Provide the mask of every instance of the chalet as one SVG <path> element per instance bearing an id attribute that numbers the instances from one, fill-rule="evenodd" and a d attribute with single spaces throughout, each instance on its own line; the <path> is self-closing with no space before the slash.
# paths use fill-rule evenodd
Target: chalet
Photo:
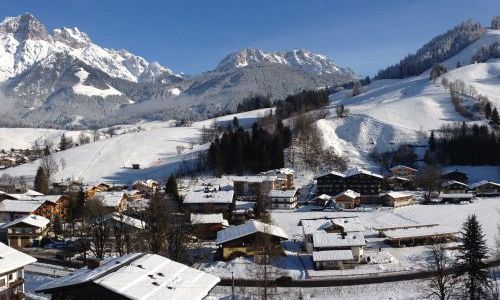
<path id="1" fill-rule="evenodd" d="M 396 208 L 398 207 L 410 205 L 413 203 L 413 195 L 403 192 L 396 192 L 393 191 L 386 193 L 383 197 L 385 204 L 385 205 Z"/>
<path id="2" fill-rule="evenodd" d="M 131 188 L 145 194 L 152 194 L 159 188 L 159 184 L 158 182 L 154 180 L 149 179 L 144 181 L 140 180 L 134 182 L 131 186 Z"/>
<path id="3" fill-rule="evenodd" d="M 232 222 L 235 224 L 240 224 L 254 217 L 255 202 L 236 201 L 231 215 L 232 217 Z"/>
<path id="4" fill-rule="evenodd" d="M 387 178 L 388 182 L 390 188 L 394 190 L 410 190 L 414 189 L 415 185 L 415 182 L 402 177 L 396 176 L 392 176 Z"/>
<path id="5" fill-rule="evenodd" d="M 218 185 L 202 185 L 195 187 L 186 194 L 183 201 L 183 207 L 192 213 L 222 213 L 226 216 L 228 216 L 234 201 L 234 191 L 227 188 L 223 189 Z"/>
<path id="6" fill-rule="evenodd" d="M 93 186 L 92 186 L 86 190 L 86 198 L 90 199 L 90 198 L 94 197 L 95 194 L 100 192 L 104 192 L 109 190 L 111 189 L 111 185 L 104 183 L 100 183 Z"/>
<path id="7" fill-rule="evenodd" d="M 23 253 L 0 242 L 0 299 L 24 299 L 24 267 L 29 264 L 36 262 L 35 258 Z"/>
<path id="8" fill-rule="evenodd" d="M 345 209 L 351 209 L 356 207 L 359 206 L 360 202 L 360 193 L 355 192 L 351 190 L 347 190 L 333 197 L 334 200 L 337 205 Z"/>
<path id="9" fill-rule="evenodd" d="M 55 210 L 57 205 L 53 202 L 42 199 L 38 199 L 34 198 L 29 200 L 15 200 L 7 199 L 0 202 L 0 223 L 8 223 L 15 220 L 15 219 L 27 216 L 31 214 L 35 214 L 44 217 L 48 219 L 53 219 Z"/>
<path id="10" fill-rule="evenodd" d="M 326 195 L 327 194 L 322 194 L 316 197 L 312 200 L 315 206 L 325 207 L 329 205 L 330 204 L 332 200 L 332 196 Z"/>
<path id="11" fill-rule="evenodd" d="M 220 280 L 218 277 L 190 267 L 156 254 L 134 253 L 102 262 L 98 261 L 60 278 L 55 279 L 39 287 L 37 292 L 51 295 L 51 299 L 57 300 L 68 299 L 108 299 L 112 300 L 123 299 L 187 299 L 200 300 L 205 298 Z"/>
<path id="12" fill-rule="evenodd" d="M 46 218 L 32 214 L 15 220 L 5 225 L 4 225 L 2 229 L 7 231 L 7 235 L 8 245 L 12 247 L 21 247 L 40 246 L 43 238 L 47 235 L 48 231 L 48 227 L 50 220 Z"/>
<path id="13" fill-rule="evenodd" d="M 228 177 L 233 181 L 234 189 L 234 193 L 237 200 L 242 201 L 252 201 L 256 202 L 259 196 L 264 197 L 268 195 L 271 190 L 278 189 L 281 187 L 277 180 L 277 176 L 258 176 L 234 176 Z"/>
<path id="14" fill-rule="evenodd" d="M 259 175 L 266 176 L 276 176 L 276 184 L 279 185 L 275 188 L 280 189 L 284 189 L 288 190 L 290 189 L 294 189 L 294 170 L 289 168 L 280 168 L 259 173 Z"/>
<path id="15" fill-rule="evenodd" d="M 125 191 L 107 191 L 105 192 L 98 192 L 93 196 L 98 198 L 102 202 L 103 206 L 110 212 L 122 212 L 127 210 L 127 199 Z"/>
<path id="16" fill-rule="evenodd" d="M 270 208 L 275 209 L 293 209 L 297 208 L 298 197 L 297 196 L 297 189 L 291 189 L 289 190 L 271 190 L 268 195 L 268 199 L 270 206 Z"/>
<path id="17" fill-rule="evenodd" d="M 391 168 L 390 169 L 392 176 L 396 177 L 400 177 L 406 179 L 410 181 L 416 181 L 416 178 L 418 170 L 407 166 L 402 165 L 398 165 Z"/>
<path id="18" fill-rule="evenodd" d="M 354 169 L 345 173 L 345 174 L 333 171 L 317 177 L 316 179 L 317 183 L 317 190 L 319 194 L 325 194 L 333 196 L 339 194 L 348 189 L 352 190 L 360 194 L 360 198 L 361 202 L 365 202 L 378 201 L 383 179 L 383 176 L 368 171 L 363 169 Z"/>
<path id="19" fill-rule="evenodd" d="M 259 222 L 260 221 L 251 220 L 241 225 L 232 226 L 217 233 L 216 244 L 222 252 L 221 255 L 223 259 L 231 259 L 238 256 L 257 256 L 263 254 L 266 247 L 271 247 L 267 249 L 277 254 L 282 254 L 283 250 L 281 246 L 281 241 L 289 239 L 284 231 L 279 227 Z"/>
<path id="20" fill-rule="evenodd" d="M 449 181 L 444 182 L 441 184 L 442 192 L 445 193 L 451 193 L 449 194 L 456 193 L 467 193 L 468 187 L 465 183 L 453 180 L 449 180 Z"/>
<path id="21" fill-rule="evenodd" d="M 350 250 L 353 258 L 348 260 L 349 262 L 358 263 L 362 260 L 364 253 L 364 248 L 366 244 L 363 233 L 359 232 L 343 233 L 337 233 L 317 232 L 312 235 L 313 245 L 313 256 L 315 251 L 316 252 L 344 250 Z"/>
<path id="22" fill-rule="evenodd" d="M 469 188 L 476 196 L 486 197 L 491 196 L 496 196 L 500 195 L 500 183 L 489 181 L 484 180 L 470 185 Z"/>
<path id="23" fill-rule="evenodd" d="M 204 239 L 215 239 L 218 231 L 222 230 L 229 226 L 228 220 L 224 219 L 222 212 L 218 214 L 190 214 L 190 222 L 193 229 L 193 233 L 197 238 Z"/>
<path id="24" fill-rule="evenodd" d="M 452 171 L 441 175 L 441 179 L 445 181 L 454 180 L 454 181 L 458 181 L 463 183 L 467 183 L 468 179 L 467 173 L 459 172 L 457 168 L 455 171 Z"/>
<path id="25" fill-rule="evenodd" d="M 306 219 L 302 219 L 299 224 L 302 228 L 304 239 L 304 246 L 307 252 L 311 253 L 314 250 L 313 235 L 317 233 L 338 233 L 342 234 L 351 233 L 361 233 L 365 231 L 365 227 L 360 221 L 358 217 L 350 217 L 330 218 L 324 217 L 326 218 Z"/>

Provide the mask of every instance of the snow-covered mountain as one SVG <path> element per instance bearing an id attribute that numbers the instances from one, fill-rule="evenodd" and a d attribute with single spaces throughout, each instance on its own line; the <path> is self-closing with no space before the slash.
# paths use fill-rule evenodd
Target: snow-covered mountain
<path id="1" fill-rule="evenodd" d="M 310 52 L 306 50 L 295 50 L 284 52 L 267 52 L 257 49 L 252 49 L 248 48 L 228 55 L 219 63 L 216 69 L 218 71 L 226 71 L 248 66 L 260 64 L 279 64 L 289 66 L 307 73 L 318 74 L 335 74 L 356 75 L 353 71 L 348 68 L 343 68 L 339 66 L 331 59 L 323 55 Z"/>
<path id="2" fill-rule="evenodd" d="M 141 57 L 124 50 L 107 49 L 94 44 L 88 36 L 77 28 L 61 28 L 49 33 L 45 27 L 36 17 L 28 13 L 20 16 L 5 18 L 0 24 L 0 82 L 5 81 L 18 75 L 32 67 L 35 63 L 43 61 L 55 53 L 66 53 L 97 69 L 101 70 L 110 76 L 134 82 L 167 82 L 171 80 L 178 81 L 180 75 L 175 74 L 169 69 L 162 66 L 156 62 L 150 63 Z"/>

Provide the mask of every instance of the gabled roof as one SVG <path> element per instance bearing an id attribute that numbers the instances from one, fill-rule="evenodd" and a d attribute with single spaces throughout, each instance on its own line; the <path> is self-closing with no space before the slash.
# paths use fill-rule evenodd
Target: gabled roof
<path id="1" fill-rule="evenodd" d="M 345 191 L 341 193 L 340 193 L 333 198 L 336 198 L 343 195 L 349 197 L 353 199 L 360 197 L 360 193 L 358 193 L 352 190 L 349 189 Z"/>
<path id="2" fill-rule="evenodd" d="M 414 228 L 398 229 L 385 231 L 384 234 L 387 238 L 392 239 L 410 238 L 415 237 L 425 237 L 438 235 L 457 234 L 458 231 L 445 226 L 434 226 L 432 227 L 424 227 Z"/>
<path id="3" fill-rule="evenodd" d="M 118 212 L 114 212 L 107 214 L 102 218 L 98 220 L 96 220 L 95 224 L 111 220 L 125 224 L 131 227 L 135 227 L 136 228 L 141 229 L 145 227 L 145 222 L 144 222 L 140 220 L 123 214 Z"/>
<path id="4" fill-rule="evenodd" d="M 96 196 L 100 197 L 100 198 L 104 207 L 118 207 L 122 199 L 125 195 L 125 192 L 121 191 L 106 191 L 104 192 L 100 192 L 96 193 Z"/>
<path id="5" fill-rule="evenodd" d="M 222 213 L 217 213 L 219 214 L 191 214 L 190 216 L 190 220 L 191 224 L 221 224 L 226 227 L 230 225 L 229 224 L 227 220 L 225 220 Z"/>
<path id="6" fill-rule="evenodd" d="M 40 287 L 37 291 L 47 293 L 60 290 L 70 289 L 74 286 L 91 282 L 116 293 L 128 299 L 187 299 L 200 300 L 206 297 L 216 284 L 220 281 L 218 277 L 190 267 L 155 254 L 148 254 L 134 253 L 106 261 L 103 266 L 90 270 L 86 267 L 80 269 L 72 274 L 59 278 Z"/>
<path id="7" fill-rule="evenodd" d="M 490 184 L 495 186 L 500 187 L 500 183 L 493 182 L 491 181 L 483 180 L 478 182 L 477 182 L 470 185 L 469 184 L 469 188 L 473 189 L 476 188 L 480 187 L 484 185 Z"/>
<path id="8" fill-rule="evenodd" d="M 37 209 L 43 204 L 45 203 L 45 200 L 15 200 L 7 199 L 0 202 L 0 212 L 10 212 L 29 213 L 33 212 Z"/>
<path id="9" fill-rule="evenodd" d="M 317 232 L 324 232 L 333 226 L 337 226 L 342 228 L 344 232 L 361 232 L 365 231 L 365 228 L 358 217 L 331 218 L 325 217 L 326 218 L 308 219 L 301 219 L 300 223 L 303 229 L 304 234 L 308 235 L 313 234 Z"/>
<path id="10" fill-rule="evenodd" d="M 229 176 L 228 178 L 234 182 L 243 182 L 258 183 L 271 181 L 275 181 L 278 177 L 274 175 L 263 175 L 265 176 L 259 175 L 253 175 L 251 176 Z"/>
<path id="11" fill-rule="evenodd" d="M 323 173 L 315 177 L 315 179 L 316 179 L 330 175 L 332 175 L 344 178 L 346 176 L 342 173 L 337 171 L 332 171 L 334 170 L 330 171 L 325 173 Z"/>
<path id="12" fill-rule="evenodd" d="M 392 171 L 396 169 L 398 169 L 402 168 L 414 171 L 418 171 L 419 170 L 403 165 L 397 165 L 389 169 Z"/>
<path id="13" fill-rule="evenodd" d="M 278 237 L 284 239 L 288 239 L 288 237 L 284 231 L 280 227 L 263 223 L 255 220 L 251 220 L 241 225 L 229 227 L 225 229 L 217 232 L 216 246 L 224 243 L 230 241 L 249 235 L 253 234 L 258 232 L 267 234 Z"/>
<path id="14" fill-rule="evenodd" d="M 348 247 L 365 246 L 366 242 L 363 234 L 359 232 L 347 233 L 344 237 L 339 233 L 332 233 L 318 232 L 313 234 L 313 248 L 337 248 Z"/>
<path id="15" fill-rule="evenodd" d="M 0 242 L 0 274 L 14 271 L 36 261 L 34 257 L 30 256 L 19 251 Z"/>
<path id="16" fill-rule="evenodd" d="M 447 187 L 451 185 L 456 184 L 463 186 L 467 188 L 469 186 L 466 184 L 458 181 L 452 180 L 448 180 L 450 181 L 443 182 L 441 186 L 443 187 Z"/>
<path id="17" fill-rule="evenodd" d="M 318 199 L 327 201 L 331 199 L 332 197 L 328 195 L 324 194 L 322 194 L 314 198 L 314 200 Z"/>
<path id="18" fill-rule="evenodd" d="M 399 198 L 403 198 L 410 197 L 413 195 L 405 192 L 394 191 L 390 191 L 386 193 L 389 197 L 396 199 Z"/>
<path id="19" fill-rule="evenodd" d="M 12 227 L 13 226 L 22 223 L 35 227 L 40 228 L 45 228 L 50 222 L 50 220 L 44 217 L 32 214 L 31 215 L 25 216 L 17 219 L 5 225 L 4 224 L 4 228 Z"/>
<path id="20" fill-rule="evenodd" d="M 328 250 L 324 251 L 314 251 L 313 254 L 313 262 L 332 261 L 344 261 L 353 260 L 354 258 L 352 252 L 352 250 Z"/>
<path id="21" fill-rule="evenodd" d="M 362 174 L 378 178 L 383 179 L 383 176 L 379 174 L 374 173 L 365 169 L 359 168 L 355 168 L 346 172 L 345 176 L 348 177 L 354 176 L 357 175 Z"/>

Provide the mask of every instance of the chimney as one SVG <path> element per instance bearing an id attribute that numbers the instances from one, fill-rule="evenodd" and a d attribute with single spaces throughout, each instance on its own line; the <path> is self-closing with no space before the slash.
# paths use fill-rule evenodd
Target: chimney
<path id="1" fill-rule="evenodd" d="M 92 270 L 102 266 L 103 264 L 103 260 L 96 258 L 88 258 L 86 261 L 87 268 L 90 270 Z"/>

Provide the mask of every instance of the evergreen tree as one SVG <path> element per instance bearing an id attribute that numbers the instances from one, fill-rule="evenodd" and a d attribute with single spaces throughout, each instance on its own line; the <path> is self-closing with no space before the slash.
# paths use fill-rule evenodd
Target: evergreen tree
<path id="1" fill-rule="evenodd" d="M 34 182 L 34 187 L 35 191 L 39 192 L 46 195 L 49 193 L 49 179 L 46 174 L 42 167 L 39 167 L 36 174 Z"/>
<path id="2" fill-rule="evenodd" d="M 239 121 L 237 117 L 235 116 L 232 121 L 232 124 L 234 128 L 238 128 L 239 126 Z"/>
<path id="3" fill-rule="evenodd" d="M 170 175 L 167 181 L 166 186 L 166 194 L 171 196 L 174 200 L 180 202 L 180 197 L 178 191 L 177 179 L 176 178 L 174 175 Z"/>
<path id="4" fill-rule="evenodd" d="M 59 149 L 61 150 L 65 150 L 69 148 L 68 141 L 65 135 L 66 134 L 62 134 L 61 139 L 60 137 Z"/>
<path id="5" fill-rule="evenodd" d="M 56 236 L 59 236 L 63 234 L 63 230 L 62 221 L 59 215 L 57 214 L 56 214 L 53 221 L 53 230 Z"/>
<path id="6" fill-rule="evenodd" d="M 434 130 L 433 132 L 432 130 L 429 138 L 429 148 L 431 151 L 435 151 L 436 149 L 436 142 L 434 134 Z"/>
<path id="7" fill-rule="evenodd" d="M 478 221 L 476 216 L 474 214 L 469 215 L 462 227 L 462 244 L 459 249 L 458 262 L 458 272 L 457 274 L 462 280 L 467 298 L 472 300 L 479 299 L 486 299 L 488 291 L 487 293 L 489 283 L 487 265 L 483 262 L 486 259 L 488 250 L 486 244 L 485 237 L 482 231 L 482 228 Z"/>
<path id="8" fill-rule="evenodd" d="M 500 123 L 500 120 L 498 112 L 496 108 L 495 107 L 492 111 L 490 118 L 490 124 L 494 127 L 499 127 Z"/>
<path id="9" fill-rule="evenodd" d="M 488 101 L 485 106 L 485 112 L 484 110 L 485 116 L 485 118 L 488 119 L 490 118 L 492 112 L 492 108 L 490 103 Z"/>

